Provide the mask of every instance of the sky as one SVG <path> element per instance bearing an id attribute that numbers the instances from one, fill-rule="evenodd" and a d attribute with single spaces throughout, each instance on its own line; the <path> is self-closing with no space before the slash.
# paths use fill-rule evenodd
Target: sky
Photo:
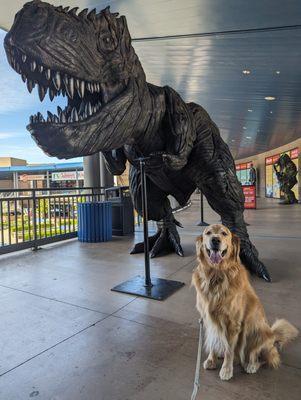
<path id="1" fill-rule="evenodd" d="M 58 105 L 65 104 L 65 101 L 61 99 L 54 99 L 52 103 L 47 94 L 43 102 L 40 102 L 36 87 L 30 95 L 27 89 L 20 76 L 9 66 L 4 49 L 3 42 L 6 32 L 0 29 L 0 157 L 12 157 L 26 159 L 28 163 L 45 163 L 64 162 L 64 160 L 58 160 L 57 158 L 47 156 L 36 144 L 25 127 L 29 122 L 29 116 L 40 111 L 44 117 L 47 113 L 47 110 L 54 111 Z M 81 161 L 81 158 L 76 158 L 71 161 Z"/>

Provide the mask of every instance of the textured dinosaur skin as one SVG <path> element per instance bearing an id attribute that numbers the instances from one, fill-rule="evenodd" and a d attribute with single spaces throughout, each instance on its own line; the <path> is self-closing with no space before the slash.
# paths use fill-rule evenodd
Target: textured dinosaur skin
<path id="1" fill-rule="evenodd" d="M 234 162 L 228 147 L 222 139 L 217 127 L 203 108 L 195 103 L 185 103 L 178 93 L 168 86 L 160 87 L 147 83 L 144 72 L 132 46 L 125 17 L 112 14 L 107 8 L 96 15 L 95 10 L 77 12 L 77 8 L 71 10 L 36 0 L 26 4 L 16 15 L 14 23 L 4 42 L 9 64 L 20 74 L 30 90 L 37 84 L 41 102 L 47 92 L 51 98 L 60 94 L 68 98 L 65 110 L 59 109 L 57 115 L 49 114 L 47 119 L 39 113 L 31 117 L 27 128 L 38 145 L 49 155 L 64 158 L 90 155 L 102 150 L 108 167 L 113 174 L 123 174 L 127 159 L 130 163 L 130 187 L 135 207 L 141 214 L 140 180 L 139 169 L 136 159 L 141 156 L 153 155 L 146 165 L 149 219 L 158 221 L 158 233 L 150 239 L 151 255 L 155 256 L 163 252 L 175 251 L 183 256 L 179 235 L 176 228 L 179 224 L 173 217 L 168 195 L 173 196 L 184 206 L 196 188 L 201 189 L 211 206 L 222 217 L 222 222 L 241 238 L 241 259 L 249 270 L 269 281 L 269 275 L 264 265 L 258 259 L 257 251 L 250 241 L 243 216 L 244 200 L 241 186 L 236 177 Z M 142 244 L 137 244 L 132 252 L 144 251 Z"/>

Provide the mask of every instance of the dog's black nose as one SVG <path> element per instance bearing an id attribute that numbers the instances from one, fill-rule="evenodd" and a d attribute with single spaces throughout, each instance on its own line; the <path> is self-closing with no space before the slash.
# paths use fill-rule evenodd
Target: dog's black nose
<path id="1" fill-rule="evenodd" d="M 211 245 L 213 249 L 218 249 L 220 244 L 220 239 L 217 237 L 213 237 L 211 240 Z"/>

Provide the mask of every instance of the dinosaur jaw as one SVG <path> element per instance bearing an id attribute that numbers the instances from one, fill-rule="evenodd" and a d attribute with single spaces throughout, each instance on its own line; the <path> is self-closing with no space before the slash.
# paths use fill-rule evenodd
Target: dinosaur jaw
<path id="1" fill-rule="evenodd" d="M 27 128 L 36 142 L 48 155 L 60 158 L 69 158 L 87 155 L 103 150 L 111 150 L 122 146 L 129 139 L 125 136 L 126 130 L 119 134 L 118 124 L 124 120 L 126 111 L 130 109 L 136 95 L 136 86 L 134 81 L 125 81 L 106 87 L 100 82 L 86 81 L 61 71 L 54 71 L 16 47 L 6 45 L 7 58 L 14 70 L 21 75 L 30 93 L 37 84 L 40 100 L 43 101 L 48 91 L 51 101 L 55 96 L 64 95 L 67 99 L 67 104 L 64 109 L 58 108 L 57 114 L 48 113 L 47 117 L 39 113 L 30 117 L 30 122 Z"/>

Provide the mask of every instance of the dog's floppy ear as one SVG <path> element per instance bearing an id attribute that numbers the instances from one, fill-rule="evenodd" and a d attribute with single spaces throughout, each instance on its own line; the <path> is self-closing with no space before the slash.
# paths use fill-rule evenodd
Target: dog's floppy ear
<path id="1" fill-rule="evenodd" d="M 240 262 L 240 239 L 236 234 L 232 233 L 232 256 L 233 258 L 236 262 Z"/>
<path id="2" fill-rule="evenodd" d="M 201 235 L 197 237 L 196 240 L 196 251 L 197 257 L 199 257 L 201 252 L 201 249 L 203 241 L 203 236 Z"/>

